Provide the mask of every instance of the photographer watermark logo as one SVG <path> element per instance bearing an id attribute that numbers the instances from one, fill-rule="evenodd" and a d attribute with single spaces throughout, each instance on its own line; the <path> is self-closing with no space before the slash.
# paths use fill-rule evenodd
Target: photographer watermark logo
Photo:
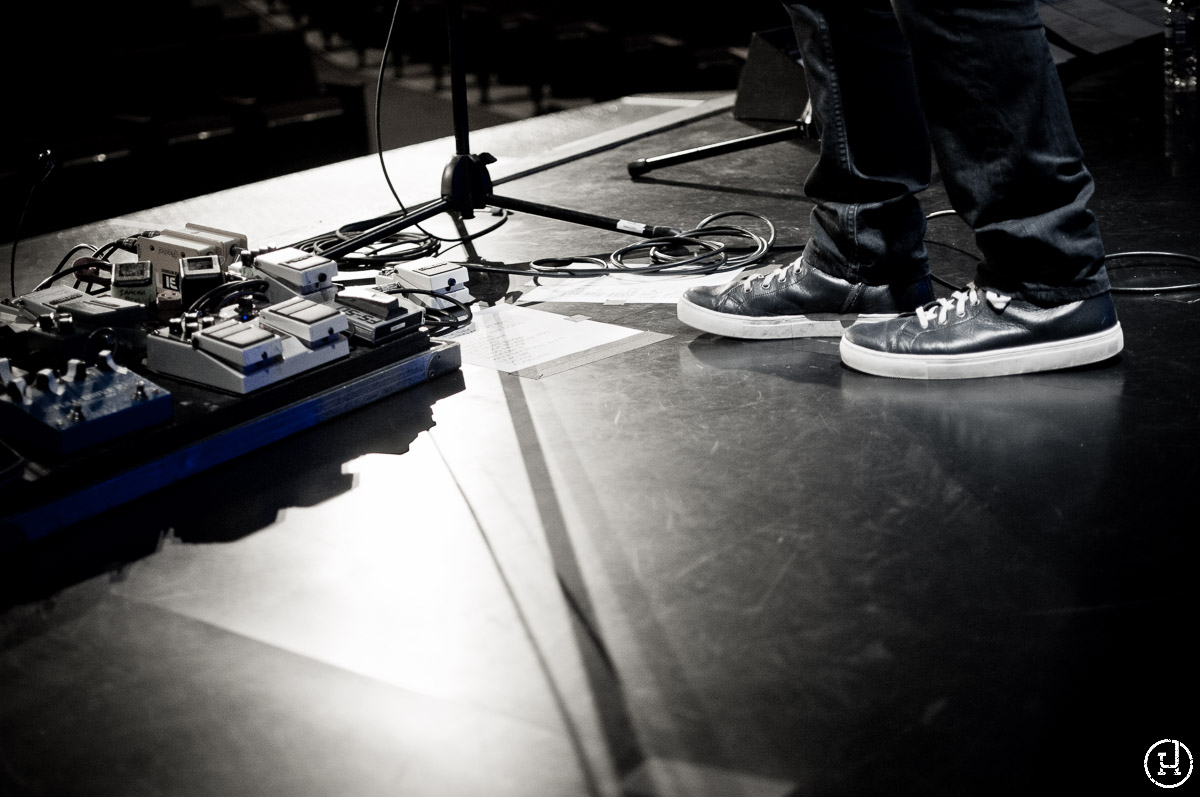
<path id="1" fill-rule="evenodd" d="M 1165 739 L 1157 742 L 1149 748 L 1145 756 L 1144 767 L 1146 774 L 1155 785 L 1164 788 L 1174 788 L 1183 784 L 1191 776 L 1193 765 L 1193 758 L 1189 748 L 1177 740 Z"/>

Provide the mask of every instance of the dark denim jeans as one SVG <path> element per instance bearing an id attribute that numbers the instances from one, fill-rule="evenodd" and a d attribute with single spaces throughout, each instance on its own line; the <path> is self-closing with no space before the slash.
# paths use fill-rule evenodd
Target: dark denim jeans
<path id="1" fill-rule="evenodd" d="M 804 187 L 815 205 L 805 260 L 820 270 L 851 281 L 872 284 L 905 283 L 928 272 L 924 215 L 916 195 L 930 184 L 932 148 L 952 206 L 973 230 L 983 258 L 975 283 L 1043 305 L 1056 305 L 1108 291 L 1099 227 L 1087 206 L 1094 184 L 1085 166 L 1034 0 L 894 0 L 813 0 L 805 3 L 784 3 L 793 19 L 820 137 L 820 156 Z"/>

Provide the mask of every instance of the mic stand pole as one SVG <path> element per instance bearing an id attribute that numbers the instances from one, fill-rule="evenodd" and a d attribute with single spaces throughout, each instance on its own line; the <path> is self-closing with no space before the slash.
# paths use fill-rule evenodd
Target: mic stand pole
<path id="1" fill-rule="evenodd" d="M 680 233 L 679 229 L 608 217 L 494 194 L 487 166 L 497 160 L 489 153 L 471 154 L 470 149 L 463 46 L 461 0 L 447 2 L 447 12 L 451 74 L 452 108 L 456 153 L 444 169 L 441 184 L 441 197 L 370 229 L 355 237 L 323 251 L 322 255 L 334 260 L 444 212 L 456 213 L 462 218 L 473 218 L 475 210 L 490 206 L 647 238 L 671 237 Z"/>

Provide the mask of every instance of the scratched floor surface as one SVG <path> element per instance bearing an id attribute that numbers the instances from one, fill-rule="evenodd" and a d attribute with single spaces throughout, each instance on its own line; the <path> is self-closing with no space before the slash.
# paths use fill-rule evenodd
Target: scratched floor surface
<path id="1" fill-rule="evenodd" d="M 1200 291 L 1117 295 L 1127 348 L 1117 361 L 1074 371 L 950 384 L 879 380 L 843 369 L 831 339 L 743 343 L 698 333 L 678 323 L 670 305 L 544 304 L 543 309 L 670 335 L 663 341 L 537 380 L 469 366 L 5 556 L 0 639 L 0 795 L 583 795 L 790 795 L 1041 793 L 1054 787 L 1148 789 L 1143 758 L 1158 739 L 1177 739 L 1200 750 L 1189 638 L 1195 609 Z M 628 178 L 629 160 L 755 132 L 726 111 L 504 185 L 510 195 L 681 227 L 722 209 L 763 212 L 779 225 L 778 263 L 792 258 L 809 224 L 799 186 L 816 152 L 810 142 L 790 141 Z M 1168 250 L 1200 255 L 1196 162 L 1165 157 L 1163 112 L 1151 61 L 1135 55 L 1073 77 L 1067 90 L 1098 189 L 1093 203 L 1110 251 Z M 352 163 L 131 219 L 240 223 L 253 238 L 370 215 L 381 195 L 339 189 L 375 166 Z M 611 251 L 626 238 L 520 215 L 475 244 L 480 257 L 500 261 Z M 488 129 L 478 144 L 501 157 L 547 148 L 585 114 L 649 113 L 610 106 Z M 970 279 L 972 242 L 952 217 L 930 224 L 934 270 L 956 284 Z M 1186 267 L 1113 270 L 1123 287 L 1195 279 Z M 339 198 L 338 214 L 285 200 L 300 185 L 320 185 Z M 398 150 L 393 173 L 411 182 L 429 162 L 428 149 Z M 57 259 L 70 235 L 39 237 L 26 251 Z M 936 181 L 926 208 L 948 207 Z"/>

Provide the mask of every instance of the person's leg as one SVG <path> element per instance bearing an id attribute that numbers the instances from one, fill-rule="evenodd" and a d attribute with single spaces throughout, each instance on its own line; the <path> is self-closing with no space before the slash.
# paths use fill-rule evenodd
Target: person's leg
<path id="1" fill-rule="evenodd" d="M 975 282 L 1045 307 L 1105 293 L 1109 287 L 1102 263 L 1104 252 L 1096 220 L 1086 206 L 1094 188 L 1072 126 L 1066 102 L 1034 0 L 895 0 L 896 15 L 911 45 L 921 100 L 950 202 L 974 232 L 984 259 Z"/>
<path id="2" fill-rule="evenodd" d="M 805 184 L 805 195 L 815 203 L 811 216 L 811 237 L 805 249 L 804 260 L 816 269 L 851 282 L 875 285 L 913 281 L 929 273 L 924 239 L 925 219 L 915 194 L 928 187 L 931 169 L 930 144 L 917 92 L 910 50 L 887 0 L 820 0 L 788 5 L 802 59 L 820 143 L 819 157 Z"/>
<path id="3" fill-rule="evenodd" d="M 909 51 L 887 0 L 813 0 L 785 5 L 793 20 L 820 139 L 819 159 L 805 183 L 806 195 L 814 201 L 810 238 L 800 259 L 764 277 L 758 274 L 724 287 L 691 289 L 678 302 L 679 319 L 694 327 L 730 337 L 761 338 L 838 335 L 860 315 L 892 315 L 911 310 L 933 299 L 924 244 L 925 218 L 914 194 L 928 186 L 931 167 L 930 146 L 917 96 Z"/>
<path id="4" fill-rule="evenodd" d="M 913 378 L 963 378 L 1023 373 L 1081 365 L 1108 359 L 1123 349 L 1123 336 L 1109 292 L 1098 227 L 1086 205 L 1093 186 L 1074 133 L 1034 0 L 893 0 L 913 53 L 917 80 L 934 147 L 952 205 L 972 228 L 985 259 L 971 288 L 917 310 L 912 316 L 849 328 L 840 345 L 843 362 L 856 369 L 880 375 Z"/>

